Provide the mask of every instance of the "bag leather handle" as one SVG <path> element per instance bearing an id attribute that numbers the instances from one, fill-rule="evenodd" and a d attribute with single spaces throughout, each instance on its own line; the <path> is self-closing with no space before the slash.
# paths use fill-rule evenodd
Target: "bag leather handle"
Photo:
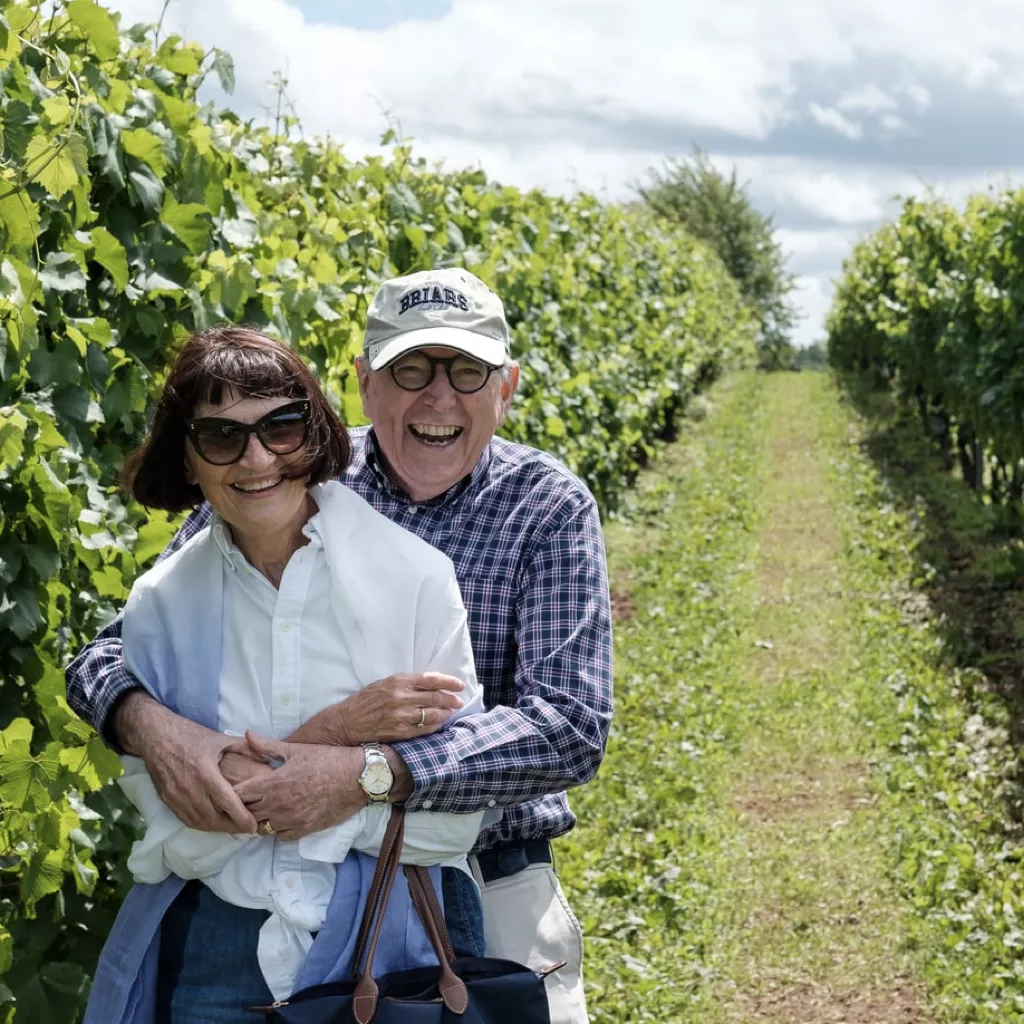
<path id="1" fill-rule="evenodd" d="M 438 987 L 443 1003 L 452 1012 L 461 1016 L 468 1007 L 468 991 L 464 981 L 451 970 L 454 956 L 447 930 L 431 879 L 423 867 L 406 865 L 405 872 L 414 903 L 437 955 L 441 971 Z"/>
<path id="2" fill-rule="evenodd" d="M 421 918 L 425 923 L 428 918 L 432 919 L 443 946 L 445 957 L 449 963 L 454 962 L 455 956 L 442 910 L 428 872 L 423 867 L 416 865 L 404 865 L 404 871 L 409 882 L 411 896 Z M 413 876 L 419 880 L 419 885 L 414 887 Z"/>
<path id="3" fill-rule="evenodd" d="M 373 964 L 384 921 L 385 913 L 398 871 L 404 836 L 404 806 L 393 805 L 358 933 L 354 966 L 356 981 L 353 1002 L 353 1013 L 357 1024 L 372 1024 L 379 998 L 379 988 L 373 977 Z M 468 991 L 464 982 L 452 970 L 454 955 L 438 899 L 429 875 L 423 867 L 406 866 L 406 874 L 411 898 L 439 962 L 441 974 L 438 987 L 443 1003 L 452 1012 L 461 1016 L 468 1007 Z"/>
<path id="4" fill-rule="evenodd" d="M 375 1014 L 379 997 L 379 988 L 373 976 L 373 963 L 385 916 L 386 909 L 398 870 L 404 832 L 404 807 L 392 807 L 392 813 L 364 912 L 356 951 L 361 955 L 363 945 L 367 946 L 364 968 L 359 973 L 359 959 L 356 960 L 357 979 L 353 995 L 353 1014 L 358 1024 L 370 1024 Z"/>
<path id="5" fill-rule="evenodd" d="M 397 870 L 398 857 L 393 852 L 397 849 L 400 853 L 404 831 L 404 807 L 396 805 L 392 809 L 385 832 L 358 934 L 353 965 L 353 977 L 358 980 L 363 956 L 376 913 L 381 894 L 384 888 L 387 873 L 391 867 L 391 860 L 395 861 L 394 870 Z"/>

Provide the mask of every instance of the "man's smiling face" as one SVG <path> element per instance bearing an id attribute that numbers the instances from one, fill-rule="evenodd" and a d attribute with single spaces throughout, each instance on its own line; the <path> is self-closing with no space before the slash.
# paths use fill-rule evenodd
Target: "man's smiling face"
<path id="1" fill-rule="evenodd" d="M 377 441 L 393 480 L 416 502 L 439 496 L 472 471 L 489 441 L 503 422 L 518 383 L 519 367 L 513 363 L 506 378 L 499 369 L 493 372 L 482 389 L 472 394 L 463 394 L 452 388 L 443 367 L 437 365 L 432 381 L 421 391 L 408 391 L 398 387 L 387 367 L 372 372 L 362 357 L 356 365 L 364 411 L 371 421 Z M 431 347 L 421 350 L 428 355 L 446 358 L 459 354 L 450 348 Z"/>

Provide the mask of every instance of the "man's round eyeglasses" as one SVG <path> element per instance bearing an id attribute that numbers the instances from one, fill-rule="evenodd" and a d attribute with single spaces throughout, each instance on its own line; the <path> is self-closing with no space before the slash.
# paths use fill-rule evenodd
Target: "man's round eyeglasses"
<path id="1" fill-rule="evenodd" d="M 403 355 L 390 364 L 388 368 L 396 384 L 405 391 L 418 391 L 427 387 L 434 378 L 438 364 L 443 366 L 452 388 L 462 394 L 475 393 L 484 387 L 495 368 L 464 354 L 451 357 L 436 357 L 417 351 Z"/>
<path id="2" fill-rule="evenodd" d="M 308 440 L 310 421 L 310 402 L 304 399 L 277 408 L 250 425 L 221 417 L 205 417 L 193 419 L 186 423 L 186 433 L 199 456 L 212 465 L 228 465 L 239 461 L 247 450 L 250 436 L 255 434 L 265 449 L 272 454 L 287 455 L 298 451 Z"/>

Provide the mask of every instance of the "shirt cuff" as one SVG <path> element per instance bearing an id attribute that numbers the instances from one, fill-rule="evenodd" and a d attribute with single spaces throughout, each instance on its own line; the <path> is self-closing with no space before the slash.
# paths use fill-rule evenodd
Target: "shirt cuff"
<path id="1" fill-rule="evenodd" d="M 459 796 L 465 797 L 465 792 L 460 793 L 462 774 L 455 741 L 448 729 L 430 735 L 396 742 L 389 744 L 401 757 L 411 775 L 414 793 L 404 802 L 409 810 L 425 810 L 464 813 L 477 810 L 477 806 L 468 806 L 465 800 L 458 800 Z"/>

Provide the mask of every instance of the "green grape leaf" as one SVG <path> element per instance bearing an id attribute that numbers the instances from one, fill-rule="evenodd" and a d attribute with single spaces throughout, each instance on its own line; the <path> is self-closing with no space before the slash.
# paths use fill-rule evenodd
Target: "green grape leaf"
<path id="1" fill-rule="evenodd" d="M 67 12 L 72 21 L 84 30 L 96 53 L 103 60 L 108 60 L 118 56 L 120 49 L 119 35 L 113 18 L 108 11 L 89 0 L 72 0 L 67 5 Z"/>
<path id="2" fill-rule="evenodd" d="M 61 94 L 44 100 L 42 106 L 49 126 L 54 129 L 59 129 L 68 123 L 72 115 L 71 103 L 66 95 Z"/>
<path id="3" fill-rule="evenodd" d="M 47 852 L 40 851 L 34 854 L 26 867 L 21 879 L 20 892 L 21 898 L 26 905 L 26 909 L 30 911 L 38 901 L 59 889 L 63 881 L 63 852 L 59 850 L 52 850 Z"/>
<path id="4" fill-rule="evenodd" d="M 24 415 L 16 408 L 5 407 L 0 410 L 0 472 L 5 468 L 14 468 L 21 461 L 24 445 L 24 436 L 28 421 Z"/>
<path id="5" fill-rule="evenodd" d="M 4 754 L 12 744 L 18 743 L 28 745 L 31 741 L 34 731 L 31 722 L 25 718 L 17 718 L 5 729 L 0 734 L 0 755 Z"/>
<path id="6" fill-rule="evenodd" d="M 79 182 L 79 163 L 70 139 L 52 139 L 43 134 L 37 132 L 32 137 L 26 149 L 26 172 L 32 180 L 37 181 L 55 198 L 60 199 Z"/>
<path id="7" fill-rule="evenodd" d="M 73 254 L 66 252 L 50 252 L 39 274 L 39 279 L 45 292 L 62 292 L 83 291 L 86 286 L 86 277 Z"/>
<path id="8" fill-rule="evenodd" d="M 129 277 L 126 251 L 119 241 L 109 230 L 101 226 L 92 229 L 93 259 L 109 272 L 119 292 L 123 292 L 128 283 Z"/>
<path id="9" fill-rule="evenodd" d="M 154 517 L 138 529 L 136 542 L 132 553 L 137 562 L 142 565 L 154 558 L 166 547 L 173 537 L 176 531 L 176 523 L 164 521 Z"/>
<path id="10" fill-rule="evenodd" d="M 3 242 L 3 249 L 6 254 L 16 251 L 31 251 L 39 234 L 39 218 L 38 209 L 35 204 L 22 190 L 0 199 L 0 238 Z M 0 183 L 0 195 L 8 191 L 7 183 Z"/>
<path id="11" fill-rule="evenodd" d="M 218 76 L 223 90 L 229 94 L 233 93 L 235 85 L 235 72 L 233 59 L 229 53 L 218 48 L 214 52 L 213 69 Z"/>
<path id="12" fill-rule="evenodd" d="M 0 596 L 0 624 L 11 631 L 20 640 L 26 640 L 35 633 L 43 623 L 43 619 L 34 589 L 23 587 L 15 587 Z"/>
<path id="13" fill-rule="evenodd" d="M 27 743 L 18 740 L 9 745 L 0 758 L 0 799 L 17 809 L 44 807 L 49 801 L 48 784 L 57 778 L 60 761 L 46 753 L 33 757 Z"/>
<path id="14" fill-rule="evenodd" d="M 139 128 L 121 132 L 120 139 L 125 152 L 146 164 L 158 177 L 162 177 L 167 171 L 167 157 L 161 140 L 144 128 Z"/>
<path id="15" fill-rule="evenodd" d="M 0 113 L 0 131 L 3 137 L 3 149 L 20 165 L 24 165 L 26 149 L 33 135 L 33 125 L 36 119 L 31 107 L 25 101 L 14 99 Z"/>
<path id="16" fill-rule="evenodd" d="M 162 213 L 162 220 L 194 255 L 205 251 L 208 245 L 213 226 L 206 207 L 197 203 L 179 204 L 168 194 Z"/>
<path id="17" fill-rule="evenodd" d="M 147 213 L 154 216 L 159 212 L 164 193 L 164 185 L 147 166 L 130 172 L 128 176 L 131 190 L 139 203 Z"/>
<path id="18" fill-rule="evenodd" d="M 201 55 L 193 45 L 186 45 L 172 50 L 162 47 L 156 58 L 163 67 L 177 74 L 185 76 L 193 75 L 199 70 Z"/>

